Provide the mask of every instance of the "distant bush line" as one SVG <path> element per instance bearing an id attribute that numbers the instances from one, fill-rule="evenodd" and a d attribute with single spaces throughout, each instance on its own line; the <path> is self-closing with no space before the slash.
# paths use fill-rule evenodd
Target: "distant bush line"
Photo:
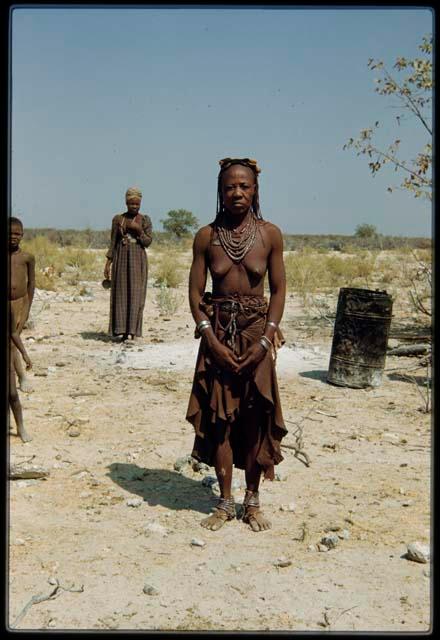
<path id="1" fill-rule="evenodd" d="M 330 250 L 348 252 L 358 249 L 374 249 L 378 250 L 397 249 L 405 247 L 415 249 L 429 249 L 432 245 L 431 238 L 415 237 L 389 236 L 379 234 L 373 237 L 365 238 L 354 235 L 336 235 L 284 234 L 284 250 L 300 250 L 306 248 L 326 251 Z M 86 230 L 43 228 L 26 228 L 24 232 L 24 240 L 30 240 L 41 235 L 61 247 L 77 247 L 104 250 L 108 248 L 110 237 L 110 230 L 100 230 L 84 229 Z M 156 230 L 153 234 L 153 244 L 178 246 L 183 244 L 186 248 L 190 248 L 189 238 L 178 240 L 172 234 Z"/>

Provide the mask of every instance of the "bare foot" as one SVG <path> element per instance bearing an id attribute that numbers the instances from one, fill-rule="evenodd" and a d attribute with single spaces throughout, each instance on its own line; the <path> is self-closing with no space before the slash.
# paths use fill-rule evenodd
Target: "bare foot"
<path id="1" fill-rule="evenodd" d="M 257 507 L 247 507 L 245 514 L 243 517 L 243 521 L 249 525 L 253 531 L 257 532 L 270 529 L 272 525 L 270 521 L 266 518 L 261 510 Z"/>
<path id="2" fill-rule="evenodd" d="M 26 393 L 30 393 L 34 390 L 27 377 L 24 377 L 19 380 L 19 389 L 24 392 Z"/>
<path id="3" fill-rule="evenodd" d="M 228 498 L 220 498 L 216 507 L 211 515 L 200 522 L 201 526 L 214 531 L 220 529 L 227 521 L 236 518 L 235 501 L 232 495 Z"/>
<path id="4" fill-rule="evenodd" d="M 28 442 L 32 440 L 32 437 L 28 434 L 24 428 L 23 428 L 18 431 L 18 434 L 21 439 L 24 443 Z"/>
<path id="5" fill-rule="evenodd" d="M 210 530 L 215 531 L 219 529 L 230 519 L 225 511 L 219 509 L 215 509 L 214 513 L 200 522 L 200 525 Z"/>
<path id="6" fill-rule="evenodd" d="M 271 527 L 271 523 L 264 515 L 260 508 L 258 491 L 253 491 L 246 489 L 245 498 L 243 504 L 242 520 L 250 526 L 253 531 L 257 532 L 270 529 Z"/>

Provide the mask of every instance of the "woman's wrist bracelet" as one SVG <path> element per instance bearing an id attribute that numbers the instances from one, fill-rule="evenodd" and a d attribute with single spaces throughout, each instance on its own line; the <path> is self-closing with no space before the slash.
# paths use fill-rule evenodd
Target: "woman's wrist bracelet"
<path id="1" fill-rule="evenodd" d="M 276 330 L 278 328 L 278 324 L 276 322 L 269 320 L 266 322 L 266 326 L 267 325 L 273 326 Z"/>
<path id="2" fill-rule="evenodd" d="M 205 320 L 201 320 L 197 325 L 197 330 L 201 333 L 205 330 L 211 326 L 211 322 L 209 320 L 203 319 Z"/>
<path id="3" fill-rule="evenodd" d="M 260 343 L 264 348 L 267 351 L 271 348 L 272 344 L 270 340 L 266 337 L 266 336 L 262 335 L 259 341 Z"/>

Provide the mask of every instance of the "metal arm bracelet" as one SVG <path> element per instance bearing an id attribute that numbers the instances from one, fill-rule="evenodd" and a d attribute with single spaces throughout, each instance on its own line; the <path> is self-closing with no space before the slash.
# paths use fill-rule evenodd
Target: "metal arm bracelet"
<path id="1" fill-rule="evenodd" d="M 201 320 L 197 325 L 197 330 L 201 333 L 205 330 L 211 326 L 211 322 L 209 320 L 203 319 L 205 320 Z"/>

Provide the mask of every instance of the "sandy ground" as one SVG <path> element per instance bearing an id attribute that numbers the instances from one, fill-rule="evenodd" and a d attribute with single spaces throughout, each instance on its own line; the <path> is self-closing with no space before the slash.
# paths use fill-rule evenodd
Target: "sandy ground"
<path id="1" fill-rule="evenodd" d="M 50 471 L 48 478 L 9 481 L 9 623 L 19 629 L 146 630 L 427 631 L 431 625 L 431 567 L 405 558 L 408 543 L 430 544 L 430 454 L 431 415 L 422 412 L 424 387 L 401 379 L 395 369 L 414 364 L 414 359 L 388 357 L 381 387 L 359 390 L 328 385 L 326 378 L 331 346 L 332 326 L 307 322 L 296 297 L 289 295 L 283 322 L 286 344 L 279 352 L 278 377 L 285 421 L 290 431 L 283 443 L 293 445 L 298 424 L 303 428 L 303 446 L 312 463 L 307 467 L 291 448 L 283 448 L 284 461 L 277 467 L 277 479 L 261 485 L 261 501 L 274 526 L 268 532 L 254 533 L 242 521 L 232 521 L 215 533 L 198 525 L 214 505 L 216 488 L 208 485 L 214 469 L 194 471 L 188 462 L 178 471 L 174 463 L 191 452 L 193 433 L 185 418 L 197 348 L 184 285 L 179 291 L 180 308 L 170 319 L 160 315 L 152 286 L 148 288 L 143 338 L 131 345 L 116 344 L 107 337 L 109 294 L 97 283 L 88 283 L 93 299 L 65 302 L 60 295 L 37 293 L 33 309 L 34 327 L 22 333 L 35 368 L 31 376 L 34 393 L 20 393 L 26 425 L 34 440 L 24 445 L 13 433 L 10 437 L 10 459 L 15 463 L 40 465 Z M 330 529 L 336 536 L 337 545 L 326 552 L 316 547 Z M 234 472 L 235 502 L 241 503 L 243 496 L 243 471 Z M 25 608 L 32 596 L 50 596 Z"/>

